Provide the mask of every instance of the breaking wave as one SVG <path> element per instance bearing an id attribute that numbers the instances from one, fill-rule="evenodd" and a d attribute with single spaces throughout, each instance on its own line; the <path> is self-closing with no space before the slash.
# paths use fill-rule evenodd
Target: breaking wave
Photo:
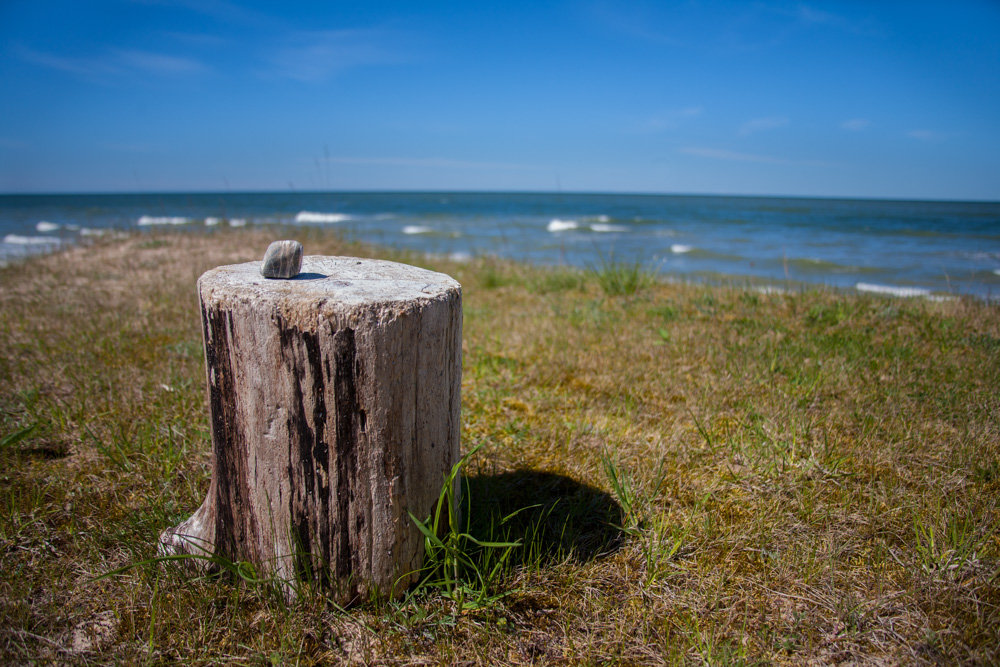
<path id="1" fill-rule="evenodd" d="M 855 285 L 855 289 L 861 292 L 901 297 L 923 297 L 930 296 L 931 291 L 925 288 L 894 286 L 859 282 Z"/>
<path id="2" fill-rule="evenodd" d="M 574 230 L 578 228 L 580 224 L 574 220 L 552 219 L 547 226 L 547 231 L 552 232 L 559 232 L 563 231 Z"/>
<path id="3" fill-rule="evenodd" d="M 351 219 L 350 215 L 338 213 L 326 213 L 306 211 L 301 211 L 295 217 L 295 223 L 340 223 Z"/>
<path id="4" fill-rule="evenodd" d="M 191 222 L 190 218 L 179 216 L 155 216 L 143 215 L 138 219 L 137 224 L 139 226 L 177 225 L 183 225 Z"/>
<path id="5" fill-rule="evenodd" d="M 51 237 L 26 236 L 14 234 L 7 234 L 3 239 L 3 243 L 11 245 L 28 246 L 58 245 L 62 242 L 59 238 Z"/>

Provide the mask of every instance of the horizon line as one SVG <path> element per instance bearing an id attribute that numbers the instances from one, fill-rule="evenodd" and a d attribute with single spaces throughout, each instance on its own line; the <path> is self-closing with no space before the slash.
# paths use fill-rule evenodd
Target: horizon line
<path id="1" fill-rule="evenodd" d="M 898 202 L 1000 204 L 1000 199 L 925 198 L 893 196 L 851 195 L 755 194 L 737 193 L 695 192 L 609 191 L 541 190 L 431 189 L 374 189 L 326 189 L 236 189 L 226 190 L 208 189 L 176 190 L 172 189 L 154 190 L 119 190 L 0 192 L 0 197 L 88 196 L 197 195 L 270 195 L 280 194 L 291 195 L 409 195 L 432 194 L 475 195 L 539 195 L 562 196 L 615 196 L 695 198 L 706 197 L 742 199 L 785 199 Z"/>

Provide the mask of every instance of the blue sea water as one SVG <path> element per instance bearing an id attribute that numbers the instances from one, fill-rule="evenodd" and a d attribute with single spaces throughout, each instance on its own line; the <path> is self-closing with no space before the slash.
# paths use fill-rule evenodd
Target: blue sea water
<path id="1" fill-rule="evenodd" d="M 424 252 L 447 254 L 457 259 L 494 255 L 548 265 L 594 266 L 608 260 L 640 262 L 668 277 L 697 280 L 752 279 L 756 285 L 780 287 L 792 281 L 900 295 L 969 294 L 988 299 L 1000 298 L 1000 203 L 899 201 L 749 197 L 537 193 L 198 193 L 87 195 L 0 195 L 0 263 L 117 230 L 169 228 L 202 232 L 226 225 L 291 224 L 335 228 L 350 238 Z"/>

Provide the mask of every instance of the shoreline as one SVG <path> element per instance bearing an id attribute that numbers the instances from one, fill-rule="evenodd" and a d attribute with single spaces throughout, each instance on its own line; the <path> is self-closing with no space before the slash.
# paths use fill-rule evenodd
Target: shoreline
<path id="1" fill-rule="evenodd" d="M 533 194 L 259 194 L 97 196 L 0 203 L 0 256 L 19 255 L 57 243 L 67 243 L 100 234 L 161 229 L 203 234 L 225 227 L 287 225 L 289 229 L 320 227 L 340 230 L 346 237 L 381 245 L 459 257 L 497 255 L 542 266 L 571 265 L 596 268 L 609 259 L 641 263 L 648 269 L 699 280 L 733 280 L 784 286 L 790 281 L 853 289 L 860 283 L 904 295 L 919 289 L 938 295 L 971 294 L 990 301 L 1000 294 L 1000 253 L 992 249 L 999 243 L 1000 204 L 926 203 L 770 199 L 645 197 L 609 195 Z"/>
<path id="2" fill-rule="evenodd" d="M 871 295 L 902 299 L 921 298 L 930 301 L 945 301 L 970 297 L 990 304 L 1000 302 L 1000 288 L 995 295 L 989 290 L 985 295 L 952 293 L 916 285 L 895 285 L 859 281 L 852 287 L 805 280 L 777 280 L 751 275 L 700 272 L 677 273 L 642 267 L 657 280 L 668 283 L 714 286 L 748 290 L 765 294 L 776 294 L 814 290 L 824 290 L 844 295 Z M 25 253 L 15 257 L 0 258 L 0 269 L 19 263 L 78 248 L 85 248 L 96 242 L 120 242 L 146 235 L 198 234 L 207 235 L 245 228 L 246 221 L 218 221 L 193 228 L 194 221 L 185 219 L 184 223 L 150 223 L 134 229 L 74 229 L 81 235 L 68 241 L 65 237 L 24 237 Z M 561 264 L 537 264 L 522 260 L 485 254 L 475 255 L 464 253 L 428 253 L 420 253 L 431 260 L 446 260 L 456 263 L 497 260 L 526 264 L 544 271 L 570 270 L 584 272 L 593 271 L 596 267 L 584 267 Z M 327 234 L 346 241 L 343 231 L 336 228 L 319 228 L 283 223 L 255 224 L 249 228 L 264 234 L 270 233 L 292 237 L 318 233 Z M 398 254 L 412 252 L 406 247 L 384 246 L 384 251 Z M 690 248 L 684 245 L 683 255 Z M 1000 268 L 993 272 L 1000 277 Z M 623 263 L 611 261 L 619 266 Z M 404 234 L 412 233 L 404 229 Z"/>

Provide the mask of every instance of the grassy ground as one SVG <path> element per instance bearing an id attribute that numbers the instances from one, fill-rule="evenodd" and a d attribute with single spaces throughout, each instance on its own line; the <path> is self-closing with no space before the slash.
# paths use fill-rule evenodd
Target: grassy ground
<path id="1" fill-rule="evenodd" d="M 401 602 L 366 602 L 344 612 L 310 591 L 288 606 L 266 585 L 196 578 L 173 565 L 150 563 L 159 531 L 185 518 L 199 505 L 207 488 L 210 450 L 195 280 L 202 271 L 220 264 L 258 258 L 276 231 L 221 231 L 211 234 L 147 235 L 81 248 L 0 270 L 0 661 L 11 662 L 483 663 L 915 663 L 1000 662 L 1000 309 L 966 299 L 938 302 L 837 294 L 826 289 L 773 295 L 739 288 L 652 284 L 619 265 L 595 272 L 545 271 L 486 259 L 463 264 L 390 254 L 455 276 L 464 286 L 463 450 L 481 447 L 467 465 L 473 536 L 522 539 L 483 587 L 467 586 L 482 597 L 481 609 L 446 598 L 447 590 L 430 586 Z M 297 231 L 310 254 L 370 254 L 317 231 Z M 505 554 L 457 540 L 456 547 L 485 572 Z M 503 526 L 489 518 L 528 508 Z M 95 577 L 137 563 L 115 577 Z"/>

